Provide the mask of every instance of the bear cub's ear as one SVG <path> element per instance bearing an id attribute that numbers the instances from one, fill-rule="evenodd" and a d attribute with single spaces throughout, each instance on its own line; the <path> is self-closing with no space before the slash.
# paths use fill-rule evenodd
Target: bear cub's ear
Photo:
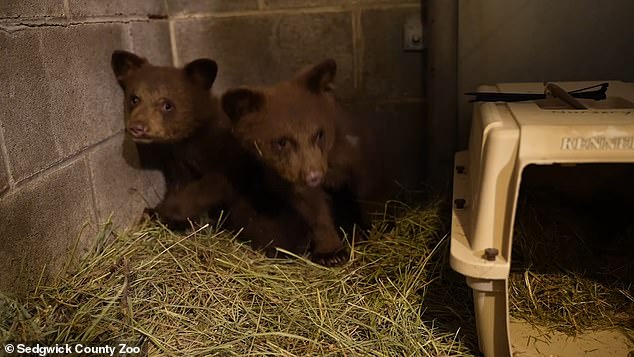
<path id="1" fill-rule="evenodd" d="M 125 51 L 121 50 L 116 50 L 112 53 L 111 60 L 111 66 L 118 82 L 121 84 L 125 77 L 142 67 L 144 65 L 148 63 L 146 59 L 138 56 L 130 52 Z"/>
<path id="2" fill-rule="evenodd" d="M 222 97 L 222 107 L 225 112 L 233 122 L 237 122 L 240 118 L 249 113 L 257 111 L 264 105 L 264 96 L 258 92 L 248 88 L 238 88 L 227 91 Z"/>
<path id="3" fill-rule="evenodd" d="M 337 67 L 335 60 L 331 59 L 327 59 L 322 62 L 308 69 L 301 72 L 296 76 L 296 80 L 305 86 L 311 93 L 319 94 L 323 92 L 332 91 L 334 88 L 334 83 Z"/>
<path id="4" fill-rule="evenodd" d="M 197 59 L 187 64 L 184 69 L 188 77 L 195 83 L 201 86 L 205 89 L 209 90 L 212 86 L 216 78 L 218 67 L 216 62 L 210 59 Z"/>

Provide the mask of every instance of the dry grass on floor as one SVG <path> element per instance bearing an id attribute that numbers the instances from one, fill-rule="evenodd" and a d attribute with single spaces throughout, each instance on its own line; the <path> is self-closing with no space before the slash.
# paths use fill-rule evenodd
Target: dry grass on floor
<path id="1" fill-rule="evenodd" d="M 19 300 L 0 296 L 0 341 L 97 342 L 120 340 L 148 341 L 150 355 L 227 355 L 342 356 L 361 355 L 392 356 L 397 355 L 450 356 L 473 355 L 475 347 L 470 293 L 462 277 L 450 271 L 447 262 L 449 239 L 444 231 L 440 204 L 433 204 L 421 209 L 405 209 L 393 225 L 376 223 L 370 239 L 352 246 L 351 262 L 339 268 L 327 268 L 316 265 L 304 258 L 272 260 L 238 242 L 231 233 L 207 226 L 187 234 L 175 234 L 157 223 L 119 234 L 106 225 L 96 248 L 81 264 L 79 270 L 64 277 L 53 286 L 41 286 L 27 298 Z M 613 289 L 605 293 L 579 276 L 559 273 L 551 275 L 528 271 L 511 276 L 512 314 L 537 323 L 549 323 L 553 327 L 570 331 L 598 324 L 604 317 L 593 306 L 614 307 L 631 300 L 631 296 Z M 613 294 L 621 294 L 617 303 L 610 299 Z M 557 316 L 557 324 L 552 323 L 552 316 Z"/>
<path id="2" fill-rule="evenodd" d="M 4 298 L 0 326 L 2 340 L 42 340 L 51 342 L 129 340 L 148 339 L 151 354 L 208 355 L 218 353 L 236 355 L 430 355 L 468 355 L 468 351 L 456 337 L 455 332 L 442 331 L 423 319 L 425 289 L 448 242 L 439 232 L 441 227 L 438 206 L 409 211 L 390 232 L 382 232 L 386 227 L 377 226 L 372 238 L 353 247 L 350 263 L 340 268 L 324 268 L 303 258 L 270 260 L 240 243 L 228 232 L 206 227 L 186 235 L 176 234 L 159 225 L 148 225 L 124 234 L 106 232 L 98 249 L 86 259 L 79 270 L 51 287 L 40 287 L 23 304 Z"/>
<path id="3" fill-rule="evenodd" d="M 518 220 L 514 233 L 512 270 L 509 282 L 510 310 L 515 317 L 571 335 L 590 329 L 603 329 L 617 327 L 634 330 L 634 258 L 634 226 L 629 216 L 624 216 L 622 210 L 601 208 L 599 212 L 586 206 L 570 204 L 567 199 L 559 200 L 558 195 L 548 192 L 529 192 L 520 199 L 518 207 Z"/>

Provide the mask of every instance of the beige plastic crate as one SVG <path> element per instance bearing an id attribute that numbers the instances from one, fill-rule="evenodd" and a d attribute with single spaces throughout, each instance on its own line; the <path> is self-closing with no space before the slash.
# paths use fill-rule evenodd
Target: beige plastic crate
<path id="1" fill-rule="evenodd" d="M 472 288 L 480 350 L 486 356 L 511 356 L 508 304 L 508 278 L 510 270 L 513 226 L 522 171 L 529 164 L 547 165 L 557 163 L 634 163 L 634 83 L 611 81 L 607 92 L 608 98 L 602 101 L 580 100 L 588 109 L 584 110 L 571 109 L 559 100 L 503 103 L 475 103 L 468 151 L 456 152 L 453 192 L 454 204 L 452 215 L 450 262 L 452 269 L 466 276 L 467 284 Z M 544 93 L 544 83 L 509 83 L 477 88 L 481 92 Z M 567 91 L 595 85 L 599 82 L 557 82 L 559 86 Z"/>

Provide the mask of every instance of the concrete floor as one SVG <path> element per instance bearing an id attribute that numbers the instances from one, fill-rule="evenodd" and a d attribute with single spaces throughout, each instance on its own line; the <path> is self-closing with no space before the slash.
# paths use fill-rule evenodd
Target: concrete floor
<path id="1" fill-rule="evenodd" d="M 607 357 L 611 356 L 626 357 L 634 357 L 634 333 L 619 329 L 587 332 L 574 338 L 561 333 L 551 332 L 544 328 L 535 327 L 523 321 L 511 320 L 511 341 L 514 357 L 548 356 L 553 357 L 577 357 L 581 356 L 588 357 Z"/>

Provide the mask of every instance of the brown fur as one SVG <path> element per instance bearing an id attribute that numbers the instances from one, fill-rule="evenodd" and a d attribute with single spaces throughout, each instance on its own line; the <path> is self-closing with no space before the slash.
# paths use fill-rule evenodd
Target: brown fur
<path id="1" fill-rule="evenodd" d="M 223 126 L 227 127 L 227 119 L 218 104 L 218 99 L 211 95 L 210 90 L 218 68 L 212 60 L 199 60 L 191 62 L 182 69 L 153 66 L 144 59 L 126 51 L 115 51 L 112 56 L 112 67 L 119 83 L 124 91 L 124 115 L 126 131 L 135 143 L 150 145 L 157 152 L 161 154 L 168 181 L 168 195 L 170 190 L 201 178 L 204 172 L 208 171 L 216 159 L 209 155 L 218 155 L 217 150 L 213 150 L 214 141 L 222 135 Z"/>
<path id="2" fill-rule="evenodd" d="M 128 52 L 114 51 L 112 58 L 112 66 L 118 81 L 124 90 L 125 123 L 128 134 L 143 147 L 152 147 L 153 151 L 162 153 L 168 188 L 165 198 L 153 209 L 148 210 L 170 225 L 178 227 L 208 210 L 229 209 L 228 227 L 236 230 L 243 229 L 241 237 L 252 242 L 255 248 L 264 249 L 269 256 L 275 255 L 278 247 L 300 254 L 305 252 L 309 244 L 308 230 L 306 224 L 293 208 L 283 202 L 273 205 L 268 203 L 271 192 L 281 189 L 271 185 L 264 185 L 259 173 L 259 164 L 250 160 L 228 129 L 228 120 L 210 91 L 217 71 L 214 61 L 204 59 L 193 61 L 182 69 L 152 66 L 146 60 Z"/>
<path id="3" fill-rule="evenodd" d="M 338 189 L 349 184 L 360 198 L 373 198 L 382 186 L 382 164 L 373 146 L 373 138 L 367 127 L 359 126 L 347 115 L 334 98 L 332 89 L 337 65 L 331 60 L 327 60 L 322 63 L 300 72 L 292 79 L 267 88 L 240 88 L 228 91 L 222 98 L 222 106 L 234 123 L 234 131 L 244 147 L 258 155 L 267 165 L 273 168 L 285 179 L 299 185 L 307 184 L 307 177 L 310 172 L 318 172 L 323 174 L 321 182 L 327 189 Z M 315 140 L 320 131 L 324 134 L 322 140 Z M 280 141 L 289 142 L 280 149 Z"/>
<path id="4" fill-rule="evenodd" d="M 330 198 L 322 188 L 331 192 L 336 200 L 341 197 L 356 202 L 348 205 L 355 206 L 358 198 L 366 198 L 376 185 L 372 182 L 363 153 L 364 139 L 354 132 L 349 124 L 349 119 L 337 103 L 332 92 L 336 68 L 335 61 L 327 60 L 297 74 L 293 79 L 265 88 L 240 88 L 228 91 L 222 98 L 222 106 L 234 123 L 234 132 L 241 145 L 284 179 L 294 185 L 294 200 L 296 206 L 311 227 L 315 236 L 315 253 L 330 259 L 343 249 L 335 228 L 330 207 Z M 350 191 L 349 195 L 339 193 L 343 191 Z M 360 222 L 366 220 L 358 216 Z"/>
<path id="5" fill-rule="evenodd" d="M 328 162 L 327 153 L 331 150 L 334 143 L 335 133 L 334 122 L 326 119 L 335 113 L 330 106 L 324 106 L 322 98 L 311 94 L 305 91 L 298 91 L 292 83 L 284 83 L 280 86 L 262 90 L 261 94 L 265 99 L 265 105 L 258 111 L 248 114 L 236 125 L 235 132 L 245 146 L 260 156 L 284 178 L 293 183 L 305 182 L 310 172 L 316 171 L 322 173 L 327 170 Z M 332 111 L 324 116 L 324 111 Z M 324 137 L 319 139 L 319 134 Z"/>
<path id="6" fill-rule="evenodd" d="M 328 61 L 314 69 L 300 74 L 291 81 L 283 82 L 271 87 L 258 89 L 241 88 L 229 91 L 223 97 L 223 108 L 235 122 L 234 131 L 244 147 L 258 155 L 267 164 L 276 170 L 283 178 L 294 183 L 305 183 L 310 173 L 324 174 L 328 168 L 328 154 L 332 149 L 335 142 L 336 118 L 342 114 L 329 90 L 330 82 L 320 82 L 312 77 L 327 77 L 334 69 L 334 62 Z M 320 83 L 309 88 L 308 83 Z"/>

